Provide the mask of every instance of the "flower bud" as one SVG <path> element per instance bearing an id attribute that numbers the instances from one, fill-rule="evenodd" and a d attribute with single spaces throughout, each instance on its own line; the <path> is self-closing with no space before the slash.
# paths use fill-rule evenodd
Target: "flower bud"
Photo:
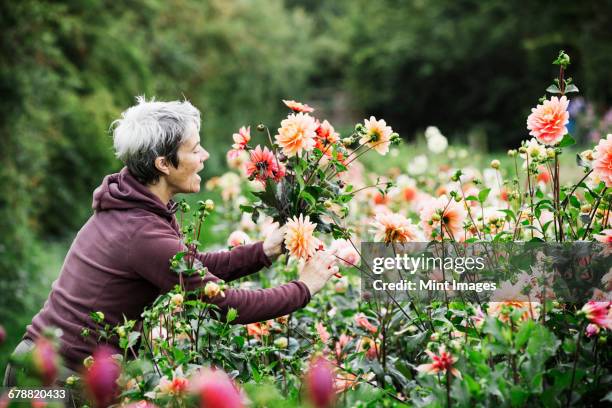
<path id="1" fill-rule="evenodd" d="M 282 349 L 286 349 L 288 346 L 288 341 L 287 337 L 282 337 L 278 338 L 274 341 L 274 345 L 278 348 Z"/>
<path id="2" fill-rule="evenodd" d="M 94 358 L 91 356 L 87 356 L 83 361 L 83 365 L 85 368 L 89 368 L 93 365 L 94 361 Z"/>
<path id="3" fill-rule="evenodd" d="M 265 129 L 265 125 L 261 123 L 259 124 L 258 124 L 256 128 L 258 131 L 263 132 Z"/>
<path id="4" fill-rule="evenodd" d="M 517 150 L 513 149 L 509 149 L 507 153 L 509 157 L 515 157 L 517 153 Z"/>
<path id="5" fill-rule="evenodd" d="M 220 286 L 217 283 L 213 282 L 208 282 L 205 286 L 204 291 L 205 295 L 209 298 L 213 298 L 222 293 Z"/>
<path id="6" fill-rule="evenodd" d="M 549 158 L 552 159 L 555 157 L 556 153 L 554 149 L 550 148 L 546 151 L 548 159 Z"/>
<path id="7" fill-rule="evenodd" d="M 490 166 L 492 168 L 496 170 L 498 170 L 500 167 L 500 161 L 496 159 L 495 159 L 491 161 Z"/>
<path id="8" fill-rule="evenodd" d="M 585 204 L 580 207 L 581 214 L 582 213 L 590 213 L 592 209 L 592 208 L 591 204 Z"/>
<path id="9" fill-rule="evenodd" d="M 214 208 L 214 203 L 211 199 L 207 199 L 205 202 L 205 209 L 208 211 L 212 211 Z"/>
<path id="10" fill-rule="evenodd" d="M 183 304 L 184 298 L 182 294 L 178 293 L 171 296 L 171 303 L 175 306 L 180 306 Z"/>
<path id="11" fill-rule="evenodd" d="M 439 222 L 441 219 L 441 218 L 440 214 L 436 213 L 434 213 L 431 218 L 431 220 L 435 222 Z"/>
<path id="12" fill-rule="evenodd" d="M 580 155 L 583 160 L 590 161 L 594 160 L 593 151 L 589 149 L 590 150 L 586 150 L 580 153 Z"/>
<path id="13" fill-rule="evenodd" d="M 124 338 L 126 336 L 126 332 L 124 327 L 122 326 L 117 326 L 115 330 L 120 338 Z"/>
<path id="14" fill-rule="evenodd" d="M 345 146 L 351 146 L 349 145 L 353 144 L 353 138 L 349 137 L 347 137 L 342 139 L 342 144 Z"/>
<path id="15" fill-rule="evenodd" d="M 76 376 L 72 375 L 74 376 L 69 376 L 66 380 L 66 384 L 70 386 L 72 386 L 78 383 L 80 379 L 78 376 Z"/>
<path id="16" fill-rule="evenodd" d="M 0 327 L 0 345 L 5 342 L 6 336 L 6 332 L 3 326 L 1 324 Z"/>
<path id="17" fill-rule="evenodd" d="M 523 146 L 522 145 L 519 149 L 519 153 L 524 154 L 527 152 L 527 148 Z"/>
<path id="18" fill-rule="evenodd" d="M 323 203 L 325 207 L 326 208 L 331 208 L 333 204 L 331 200 L 327 200 Z"/>

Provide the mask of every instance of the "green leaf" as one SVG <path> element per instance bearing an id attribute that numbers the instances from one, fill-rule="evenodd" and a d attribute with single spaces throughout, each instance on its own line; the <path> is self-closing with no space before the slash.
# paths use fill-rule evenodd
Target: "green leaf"
<path id="1" fill-rule="evenodd" d="M 564 90 L 566 94 L 568 93 L 579 92 L 578 86 L 577 88 L 574 84 L 570 84 L 566 86 L 565 90 Z"/>
<path id="2" fill-rule="evenodd" d="M 532 331 L 535 324 L 530 318 L 521 324 L 516 335 L 515 342 L 515 346 L 518 351 L 529 339 Z"/>
<path id="3" fill-rule="evenodd" d="M 239 347 L 237 348 L 242 349 L 245 343 L 245 338 L 242 336 L 237 336 L 233 337 L 233 339 L 234 343 Z"/>
<path id="4" fill-rule="evenodd" d="M 485 202 L 491 190 L 490 188 L 486 188 L 486 189 L 481 190 L 478 195 L 478 201 L 481 203 Z"/>
<path id="5" fill-rule="evenodd" d="M 574 138 L 568 133 L 563 136 L 563 138 L 559 144 L 558 147 L 567 147 L 575 144 L 576 142 Z"/>
<path id="6" fill-rule="evenodd" d="M 237 310 L 233 308 L 229 308 L 229 309 L 226 315 L 226 322 L 229 323 L 237 318 L 238 314 Z"/>
<path id="7" fill-rule="evenodd" d="M 555 84 L 551 85 L 546 89 L 546 93 L 547 92 L 555 94 L 560 94 L 561 92 L 557 85 L 553 85 Z"/>

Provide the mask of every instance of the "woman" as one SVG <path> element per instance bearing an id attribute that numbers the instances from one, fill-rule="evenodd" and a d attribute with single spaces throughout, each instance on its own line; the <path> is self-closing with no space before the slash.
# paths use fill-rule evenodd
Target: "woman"
<path id="1" fill-rule="evenodd" d="M 117 155 L 126 165 L 119 173 L 106 176 L 93 195 L 94 213 L 78 233 L 67 255 L 59 277 L 42 309 L 33 319 L 16 351 L 20 353 L 27 352 L 46 326 L 62 329 L 60 353 L 68 370 L 79 371 L 84 358 L 92 354 L 97 345 L 97 335 L 81 336 L 83 329 L 88 329 L 94 334 L 98 327 L 88 315 L 93 311 L 101 311 L 110 325 L 122 324 L 124 318 L 138 320 L 142 312 L 161 293 L 167 292 L 179 283 L 179 275 L 169 270 L 169 261 L 176 253 L 185 249 L 174 213 L 177 205 L 171 200 L 176 193 L 199 193 L 201 180 L 199 174 L 210 154 L 200 144 L 200 112 L 188 102 L 148 102 L 139 97 L 137 105 L 130 108 L 114 124 L 114 146 Z M 232 323 L 251 323 L 285 315 L 305 306 L 337 270 L 332 255 L 321 252 L 301 269 L 299 279 L 274 288 L 254 290 L 227 289 L 225 295 L 206 300 L 219 307 L 222 315 L 231 307 L 237 309 L 238 317 Z M 203 286 L 210 281 L 232 281 L 269 266 L 280 253 L 283 237 L 282 230 L 277 229 L 263 241 L 216 253 L 198 253 L 197 257 L 210 272 L 203 278 L 194 276 L 183 278 L 188 290 Z M 5 380 L 8 386 L 13 385 L 14 373 L 9 364 Z M 110 344 L 118 349 L 117 343 Z"/>

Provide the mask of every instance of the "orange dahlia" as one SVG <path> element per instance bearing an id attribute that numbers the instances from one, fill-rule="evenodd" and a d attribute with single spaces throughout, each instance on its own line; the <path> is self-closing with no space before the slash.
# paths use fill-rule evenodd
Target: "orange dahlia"
<path id="1" fill-rule="evenodd" d="M 319 240 L 313 235 L 316 224 L 310 222 L 309 216 L 304 217 L 301 213 L 300 216 L 291 218 L 287 223 L 287 228 L 284 242 L 291 256 L 305 260 L 314 254 L 319 245 Z"/>
<path id="2" fill-rule="evenodd" d="M 315 119 L 307 114 L 301 113 L 291 114 L 281 122 L 281 128 L 278 129 L 278 133 L 275 138 L 278 144 L 282 149 L 283 153 L 288 157 L 301 156 L 304 151 L 310 151 L 314 149 L 317 126 Z"/>

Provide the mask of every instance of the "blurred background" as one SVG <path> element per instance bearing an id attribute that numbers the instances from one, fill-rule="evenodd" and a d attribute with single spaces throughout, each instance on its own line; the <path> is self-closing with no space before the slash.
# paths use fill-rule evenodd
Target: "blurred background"
<path id="1" fill-rule="evenodd" d="M 0 347 L 0 369 L 46 297 L 76 231 L 91 214 L 91 193 L 105 175 L 120 169 L 121 163 L 114 158 L 109 125 L 141 94 L 161 100 L 188 99 L 203 112 L 202 145 L 212 153 L 203 178 L 223 172 L 232 134 L 240 125 L 264 123 L 275 129 L 287 111 L 280 99 L 294 99 L 315 106 L 319 117 L 328 119 L 344 134 L 365 116 L 384 117 L 407 142 L 415 139 L 428 125 L 436 125 L 452 142 L 483 152 L 502 151 L 528 137 L 525 119 L 557 72 L 551 62 L 562 48 L 571 56 L 570 75 L 582 92 L 571 104 L 571 132 L 580 143 L 591 144 L 612 130 L 612 0 L 572 1 L 436 0 L 309 0 L 224 0 L 34 1 L 0 1 L 0 322 L 9 336 Z"/>

